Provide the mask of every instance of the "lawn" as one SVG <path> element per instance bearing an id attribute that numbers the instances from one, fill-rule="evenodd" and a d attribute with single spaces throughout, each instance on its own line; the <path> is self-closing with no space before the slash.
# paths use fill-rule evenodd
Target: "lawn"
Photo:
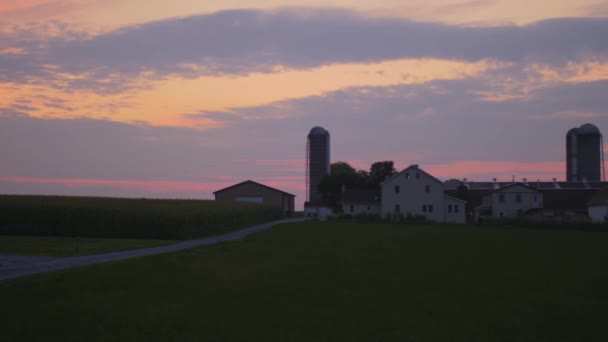
<path id="1" fill-rule="evenodd" d="M 126 239 L 77 238 L 57 237 L 14 236 L 8 236 L 0 235 L 0 254 L 26 255 L 39 256 L 50 256 L 63 257 L 104 253 L 151 247 L 169 244 L 178 241 L 164 240 L 148 240 Z"/>
<path id="2" fill-rule="evenodd" d="M 1 330 L 4 341 L 151 341 L 517 341 L 608 341 L 608 233 L 555 230 L 533 230 L 441 225 L 420 226 L 328 223 L 295 223 L 276 227 L 240 240 L 163 255 L 84 267 L 0 282 Z"/>

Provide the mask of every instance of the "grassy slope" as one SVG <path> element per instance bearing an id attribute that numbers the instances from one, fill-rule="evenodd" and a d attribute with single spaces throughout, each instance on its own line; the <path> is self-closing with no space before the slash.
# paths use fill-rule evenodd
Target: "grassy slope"
<path id="1" fill-rule="evenodd" d="M 533 231 L 441 226 L 404 227 L 384 225 L 313 224 L 302 223 L 278 227 L 242 240 L 170 254 L 51 273 L 0 283 L 1 329 L 4 340 L 67 340 L 293 341 L 608 341 L 608 267 L 608 234 L 570 231 Z"/>
<path id="2" fill-rule="evenodd" d="M 28 255 L 43 256 L 51 256 L 62 257 L 93 254 L 104 253 L 127 250 L 151 247 L 169 244 L 177 241 L 165 240 L 147 240 L 125 239 L 111 239 L 81 238 L 77 239 L 64 237 L 45 237 L 23 236 L 6 236 L 0 235 L 0 254 Z"/>

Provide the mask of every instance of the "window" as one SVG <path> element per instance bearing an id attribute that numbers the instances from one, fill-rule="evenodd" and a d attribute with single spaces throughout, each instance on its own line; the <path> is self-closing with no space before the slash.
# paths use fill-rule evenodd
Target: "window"
<path id="1" fill-rule="evenodd" d="M 449 204 L 448 207 L 448 213 L 453 213 L 453 205 Z"/>
<path id="2" fill-rule="evenodd" d="M 349 211 L 352 213 L 354 212 L 354 205 L 350 205 Z"/>
<path id="3" fill-rule="evenodd" d="M 428 206 L 428 212 L 433 212 L 433 206 L 434 205 L 430 204 Z"/>
<path id="4" fill-rule="evenodd" d="M 459 211 L 459 206 L 460 205 L 456 204 L 454 206 L 454 213 L 458 213 Z"/>
<path id="5" fill-rule="evenodd" d="M 396 185 L 398 186 L 395 186 L 395 193 L 400 193 L 400 186 Z"/>
<path id="6" fill-rule="evenodd" d="M 499 193 L 499 201 L 500 203 L 504 203 L 505 201 L 505 195 L 501 193 L 500 195 Z"/>
<path id="7" fill-rule="evenodd" d="M 427 212 L 427 205 L 422 205 L 422 212 Z"/>
<path id="8" fill-rule="evenodd" d="M 505 214 L 501 211 L 500 213 L 499 211 L 499 216 L 502 218 L 504 215 Z"/>
<path id="9" fill-rule="evenodd" d="M 405 179 L 409 179 L 409 173 L 406 172 L 405 175 Z"/>
<path id="10" fill-rule="evenodd" d="M 415 174 L 416 179 L 419 179 L 420 178 L 420 174 L 418 173 Z"/>
<path id="11" fill-rule="evenodd" d="M 536 203 L 538 202 L 538 195 L 535 194 L 533 197 L 533 202 Z"/>
<path id="12" fill-rule="evenodd" d="M 425 185 L 425 191 L 426 193 L 430 193 L 430 185 Z"/>
<path id="13" fill-rule="evenodd" d="M 371 207 L 369 204 L 367 207 L 367 211 L 371 211 Z"/>
<path id="14" fill-rule="evenodd" d="M 518 193 L 516 195 L 516 201 L 517 203 L 521 203 L 522 197 L 521 199 L 521 195 L 522 194 Z"/>
<path id="15" fill-rule="evenodd" d="M 400 205 L 398 204 L 396 205 L 395 206 L 395 212 L 398 213 L 400 212 Z"/>

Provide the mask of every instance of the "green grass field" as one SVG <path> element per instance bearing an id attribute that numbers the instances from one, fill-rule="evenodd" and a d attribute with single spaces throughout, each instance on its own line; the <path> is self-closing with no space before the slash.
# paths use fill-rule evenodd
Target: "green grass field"
<path id="1" fill-rule="evenodd" d="M 164 245 L 176 242 L 172 240 L 148 240 L 126 239 L 69 238 L 67 237 L 47 237 L 25 236 L 8 236 L 0 235 L 0 254 L 65 257 L 83 255 L 104 253 L 127 250 L 144 248 Z"/>
<path id="2" fill-rule="evenodd" d="M 608 233 L 555 230 L 494 229 L 485 227 L 426 225 L 417 226 L 329 223 L 299 223 L 284 225 L 240 240 L 169 254 L 79 268 L 0 282 L 0 330 L 5 341 L 408 341 L 608 341 Z"/>
<path id="3" fill-rule="evenodd" d="M 0 195 L 0 235 L 18 235 L 111 238 L 144 239 L 165 239 L 169 240 L 188 239 L 225 233 L 243 227 L 276 220 L 282 218 L 283 214 L 280 208 L 247 203 L 238 203 L 203 200 L 180 200 L 134 199 L 81 197 L 41 196 L 18 196 Z"/>

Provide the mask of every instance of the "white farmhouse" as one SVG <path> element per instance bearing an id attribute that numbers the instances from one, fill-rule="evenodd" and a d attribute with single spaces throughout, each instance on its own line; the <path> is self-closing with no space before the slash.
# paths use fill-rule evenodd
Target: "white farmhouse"
<path id="1" fill-rule="evenodd" d="M 381 211 L 383 216 L 398 213 L 405 215 L 423 215 L 429 220 L 436 222 L 444 222 L 465 223 L 465 201 L 445 195 L 443 182 L 421 169 L 415 163 L 381 183 Z"/>
<path id="2" fill-rule="evenodd" d="M 482 205 L 486 208 L 490 208 L 492 216 L 496 218 L 511 217 L 516 217 L 521 215 L 532 209 L 536 209 L 543 208 L 543 193 L 539 190 L 522 183 L 514 183 L 486 193 L 482 198 Z"/>

